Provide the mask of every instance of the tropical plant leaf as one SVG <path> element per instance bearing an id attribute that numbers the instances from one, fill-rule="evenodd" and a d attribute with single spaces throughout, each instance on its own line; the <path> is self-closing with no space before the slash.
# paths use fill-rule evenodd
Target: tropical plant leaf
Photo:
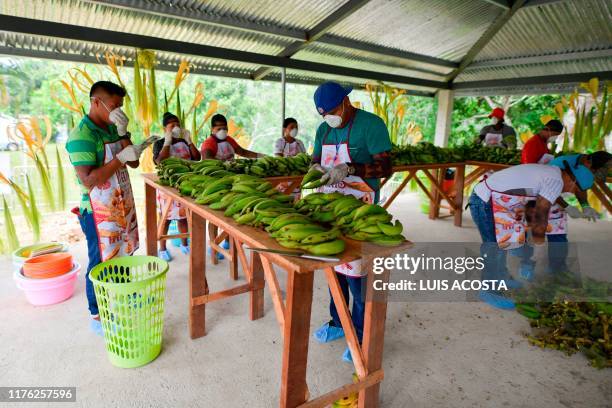
<path id="1" fill-rule="evenodd" d="M 4 221 L 6 233 L 6 237 L 8 242 L 9 250 L 13 251 L 20 247 L 19 241 L 10 209 L 7 203 L 5 196 L 3 194 L 3 203 Z"/>
<path id="2" fill-rule="evenodd" d="M 41 220 L 41 216 L 36 202 L 36 196 L 29 176 L 26 176 L 26 180 L 28 189 L 29 212 L 31 217 L 31 226 L 34 236 L 34 240 L 35 242 L 39 241 L 40 237 Z"/>
<path id="3" fill-rule="evenodd" d="M 57 175 L 58 191 L 57 189 L 58 201 L 58 209 L 63 211 L 66 207 L 67 202 L 66 193 L 66 187 L 65 178 L 62 160 L 60 152 L 58 147 L 56 145 L 56 155 Z"/>
<path id="4" fill-rule="evenodd" d="M 43 190 L 43 193 L 51 211 L 55 211 L 55 203 L 53 191 L 50 180 L 49 173 L 45 168 L 41 160 L 35 155 L 34 160 L 38 173 Z"/>

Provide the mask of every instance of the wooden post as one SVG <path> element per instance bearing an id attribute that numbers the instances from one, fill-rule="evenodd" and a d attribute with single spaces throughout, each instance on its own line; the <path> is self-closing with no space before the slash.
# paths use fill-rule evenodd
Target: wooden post
<path id="1" fill-rule="evenodd" d="M 217 230 L 218 230 L 217 226 L 209 222 L 208 225 L 208 230 L 209 242 L 213 244 L 217 235 Z M 214 265 L 218 264 L 217 252 L 215 248 L 213 246 L 209 246 L 210 248 L 211 254 L 211 263 Z"/>
<path id="2" fill-rule="evenodd" d="M 303 273 L 289 272 L 287 283 L 287 294 L 282 366 L 281 392 L 280 399 L 280 407 L 287 408 L 297 407 L 307 400 L 308 389 L 306 380 L 309 334 L 311 315 L 314 273 Z"/>
<path id="3" fill-rule="evenodd" d="M 438 107 L 434 142 L 435 145 L 444 147 L 448 145 L 448 141 L 450 133 L 452 118 L 453 105 L 454 91 L 450 90 L 437 90 Z"/>
<path id="4" fill-rule="evenodd" d="M 455 206 L 456 206 L 454 214 L 454 225 L 458 227 L 462 226 L 463 203 L 464 197 L 464 191 L 465 169 L 465 165 L 457 165 L 454 179 L 455 199 Z"/>
<path id="5" fill-rule="evenodd" d="M 147 255 L 152 256 L 157 256 L 157 221 L 156 198 L 156 189 L 152 186 L 146 183 L 145 184 L 145 213 L 146 235 L 146 247 Z"/>
<path id="6" fill-rule="evenodd" d="M 431 176 L 430 170 L 424 169 L 423 171 L 429 174 L 430 183 L 433 183 L 430 187 L 434 199 L 430 201 L 429 218 L 431 219 L 435 219 L 439 218 L 439 214 L 441 198 L 440 194 L 439 189 L 435 188 L 434 184 L 434 180 L 438 181 L 438 185 L 442 185 L 443 177 L 444 172 L 440 169 L 434 169 L 435 176 Z"/>
<path id="7" fill-rule="evenodd" d="M 228 238 L 230 245 L 229 251 L 230 265 L 229 271 L 230 275 L 230 279 L 234 280 L 238 280 L 238 264 L 236 244 L 236 240 L 229 236 Z"/>
<path id="8" fill-rule="evenodd" d="M 251 251 L 250 255 L 251 257 L 249 279 L 250 283 L 254 289 L 250 293 L 250 320 L 255 320 L 264 316 L 264 294 L 265 280 L 263 266 L 261 260 L 260 255 L 254 251 Z"/>
<path id="9" fill-rule="evenodd" d="M 208 289 L 206 279 L 206 220 L 199 215 L 191 211 L 189 213 L 190 220 L 191 244 L 189 279 L 189 325 L 191 338 L 194 339 L 205 335 L 205 304 L 194 306 L 191 301 L 196 297 L 208 294 Z"/>
<path id="10" fill-rule="evenodd" d="M 387 305 L 387 292 L 378 292 L 374 296 L 373 279 L 380 280 L 383 284 L 389 282 L 389 271 L 385 270 L 382 274 L 374 275 L 372 268 L 372 258 L 363 258 L 363 265 L 368 272 L 364 329 L 362 350 L 364 355 L 366 369 L 368 373 L 376 372 L 382 368 L 384 342 L 384 335 Z M 379 406 L 380 383 L 377 383 L 360 391 L 358 406 L 360 408 L 375 408 Z"/>

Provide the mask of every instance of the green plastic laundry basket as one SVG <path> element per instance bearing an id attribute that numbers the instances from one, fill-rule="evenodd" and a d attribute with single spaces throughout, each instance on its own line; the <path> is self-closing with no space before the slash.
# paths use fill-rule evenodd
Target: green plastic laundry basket
<path id="1" fill-rule="evenodd" d="M 116 258 L 99 264 L 91 270 L 89 277 L 93 283 L 108 356 L 113 365 L 124 368 L 131 368 L 144 365 L 154 360 L 161 352 L 163 323 L 167 262 L 153 256 L 129 256 Z"/>

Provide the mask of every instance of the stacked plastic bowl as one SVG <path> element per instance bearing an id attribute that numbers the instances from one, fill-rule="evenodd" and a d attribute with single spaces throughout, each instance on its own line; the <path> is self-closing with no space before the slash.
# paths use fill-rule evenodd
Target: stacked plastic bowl
<path id="1" fill-rule="evenodd" d="M 24 260 L 21 268 L 14 271 L 14 277 L 17 287 L 24 291 L 26 298 L 31 304 L 39 306 L 59 303 L 71 297 L 74 292 L 77 277 L 80 270 L 80 265 L 73 261 L 72 255 L 66 252 L 58 252 L 44 253 L 54 250 L 60 251 L 65 248 L 62 244 L 55 247 L 49 246 L 45 249 L 26 250 L 21 253 L 35 255 Z"/>

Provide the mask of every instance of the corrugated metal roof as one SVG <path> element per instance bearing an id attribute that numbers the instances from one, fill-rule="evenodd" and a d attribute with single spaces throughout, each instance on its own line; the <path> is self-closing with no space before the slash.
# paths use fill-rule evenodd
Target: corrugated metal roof
<path id="1" fill-rule="evenodd" d="M 368 41 L 373 43 L 403 50 L 455 61 L 459 61 L 493 21 L 501 12 L 500 8 L 481 0 L 474 1 L 456 0 L 372 0 L 365 6 L 333 28 L 330 33 L 343 37 Z"/>
<path id="2" fill-rule="evenodd" d="M 115 31 L 266 55 L 277 55 L 297 40 L 306 38 L 307 32 L 338 10 L 352 7 L 348 0 L 208 0 L 1 0 L 0 14 Z M 335 75 L 288 70 L 289 80 L 306 82 L 342 78 L 357 85 L 368 80 L 341 75 L 342 68 L 349 68 L 440 81 L 454 69 L 447 64 L 431 61 L 431 57 L 459 62 L 504 10 L 489 0 L 371 0 L 330 28 L 327 33 L 295 54 L 293 59 L 335 65 Z M 517 12 L 475 57 L 475 66 L 469 67 L 456 78 L 456 82 L 468 82 L 504 78 L 514 78 L 602 71 L 612 72 L 612 60 L 612 0 L 559 0 L 539 6 L 525 7 Z M 79 55 L 90 57 L 109 47 L 101 44 L 5 33 L 0 26 L 0 42 L 3 52 L 24 55 L 64 55 L 65 59 L 78 59 Z M 206 72 L 248 77 L 261 67 L 247 61 L 228 61 L 188 55 L 189 60 Z M 171 66 L 181 59 L 181 49 L 158 54 Z M 596 56 L 581 58 L 579 51 L 605 50 Z M 129 55 L 131 48 L 110 46 L 114 49 Z M 548 62 L 520 58 L 545 56 Z M 277 79 L 279 68 L 272 71 L 269 79 Z M 424 90 L 412 85 L 400 84 L 404 88 Z M 502 59 L 507 66 L 493 63 Z"/>

